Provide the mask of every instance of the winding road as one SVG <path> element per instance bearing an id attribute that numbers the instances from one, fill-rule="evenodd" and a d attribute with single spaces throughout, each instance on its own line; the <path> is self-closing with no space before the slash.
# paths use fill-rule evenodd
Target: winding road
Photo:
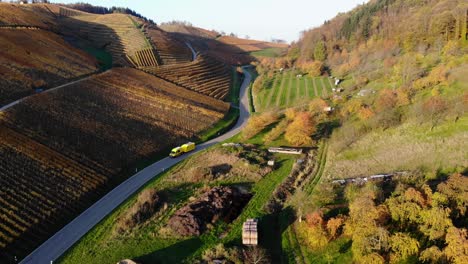
<path id="1" fill-rule="evenodd" d="M 67 83 L 53 88 L 48 89 L 42 92 L 41 93 L 41 94 L 51 92 L 55 90 L 63 88 L 86 80 L 90 78 L 96 74 L 92 74 L 90 75 L 72 82 Z M 0 112 L 6 110 L 29 98 L 36 95 L 37 94 L 34 94 L 27 96 L 10 103 L 1 107 L 0 108 Z"/>
<path id="2" fill-rule="evenodd" d="M 249 116 L 249 101 L 247 91 L 251 81 L 251 75 L 244 69 L 245 77 L 241 86 L 240 93 L 240 115 L 234 127 L 226 133 L 218 137 L 197 146 L 196 150 L 174 159 L 166 158 L 152 164 L 134 175 L 119 185 L 90 207 L 45 242 L 19 263 L 38 264 L 48 264 L 57 259 L 105 217 L 137 191 L 150 180 L 160 173 L 186 158 L 227 139 L 237 134 L 246 123 Z"/>

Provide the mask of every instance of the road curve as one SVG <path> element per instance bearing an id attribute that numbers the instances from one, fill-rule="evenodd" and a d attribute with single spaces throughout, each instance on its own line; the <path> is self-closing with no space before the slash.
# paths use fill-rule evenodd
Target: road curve
<path id="1" fill-rule="evenodd" d="M 244 70 L 245 77 L 240 90 L 240 106 L 239 104 L 240 115 L 234 127 L 226 133 L 218 137 L 197 146 L 196 150 L 174 159 L 166 158 L 152 164 L 131 177 L 112 190 L 59 231 L 40 246 L 19 263 L 38 264 L 47 264 L 57 259 L 78 241 L 82 237 L 105 217 L 145 184 L 159 173 L 172 166 L 184 159 L 198 152 L 225 140 L 237 134 L 246 123 L 249 116 L 249 103 L 247 91 L 251 81 L 251 76 L 248 71 Z"/>
<path id="2" fill-rule="evenodd" d="M 63 88 L 86 80 L 90 78 L 96 74 L 92 74 L 92 75 L 85 77 L 75 81 L 71 82 L 52 88 L 46 90 L 40 93 L 41 94 L 51 92 L 55 90 Z M 0 112 L 4 111 L 14 106 L 30 97 L 37 95 L 38 94 L 33 94 L 28 96 L 27 96 L 10 103 L 4 106 L 0 107 Z"/>
<path id="3" fill-rule="evenodd" d="M 192 43 L 186 42 L 185 43 L 190 50 L 191 50 L 192 54 L 192 61 L 195 61 L 197 59 L 198 55 L 198 54 L 195 50 L 191 44 Z"/>

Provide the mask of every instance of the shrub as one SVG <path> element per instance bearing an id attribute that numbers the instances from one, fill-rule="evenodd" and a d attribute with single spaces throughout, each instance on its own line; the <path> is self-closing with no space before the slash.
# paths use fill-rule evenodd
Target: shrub
<path id="1" fill-rule="evenodd" d="M 118 226 L 120 232 L 126 231 L 127 229 L 132 228 L 142 223 L 151 217 L 155 213 L 160 201 L 159 195 L 155 189 L 145 189 L 138 197 L 136 203 L 130 208 L 122 219 L 120 219 Z"/>
<path id="2" fill-rule="evenodd" d="M 247 124 L 244 128 L 242 132 L 242 138 L 245 140 L 252 138 L 264 129 L 269 125 L 277 121 L 278 117 L 276 113 L 272 112 L 267 112 L 262 114 L 253 116 L 248 120 Z"/>
<path id="3" fill-rule="evenodd" d="M 308 112 L 301 112 L 303 113 L 298 113 L 295 117 L 293 122 L 288 125 L 285 135 L 285 139 L 291 144 L 295 146 L 299 146 L 308 145 L 312 144 L 312 140 L 311 136 L 316 130 L 315 122 L 311 116 Z"/>

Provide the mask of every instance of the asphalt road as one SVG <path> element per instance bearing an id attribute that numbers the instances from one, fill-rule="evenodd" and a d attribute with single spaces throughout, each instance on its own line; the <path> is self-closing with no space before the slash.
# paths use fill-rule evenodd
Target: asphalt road
<path id="1" fill-rule="evenodd" d="M 93 75 L 85 77 L 81 79 L 68 83 L 52 88 L 46 90 L 42 92 L 41 93 L 41 94 L 46 93 L 52 92 L 52 91 L 66 87 L 80 82 L 88 79 L 95 75 L 93 73 Z M 27 96 L 25 97 L 10 103 L 4 106 L 0 107 L 0 112 L 12 107 L 21 102 L 33 96 L 38 95 L 36 94 L 32 94 L 34 95 Z"/>
<path id="2" fill-rule="evenodd" d="M 195 151 L 186 154 L 174 159 L 166 158 L 152 164 L 134 175 L 115 188 L 77 217 L 45 242 L 19 263 L 38 264 L 48 264 L 57 259 L 78 241 L 82 237 L 105 217 L 145 184 L 161 172 L 192 155 L 211 146 L 230 138 L 238 133 L 242 127 L 246 124 L 249 116 L 249 100 L 247 91 L 251 80 L 251 75 L 245 70 L 245 77 L 240 90 L 240 115 L 238 120 L 234 127 L 228 132 L 218 137 L 197 146 Z"/>

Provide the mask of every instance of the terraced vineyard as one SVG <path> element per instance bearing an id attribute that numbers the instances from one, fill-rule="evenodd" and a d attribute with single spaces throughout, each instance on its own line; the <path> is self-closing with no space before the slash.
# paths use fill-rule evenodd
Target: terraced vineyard
<path id="1" fill-rule="evenodd" d="M 316 97 L 327 97 L 332 95 L 332 89 L 334 85 L 329 77 L 315 77 L 303 76 L 299 77 L 294 71 L 286 71 L 282 73 L 276 73 L 268 83 L 267 87 L 263 87 L 258 94 L 254 94 L 255 107 L 257 111 L 263 111 L 268 109 L 283 108 L 305 104 L 310 99 Z"/>
<path id="2" fill-rule="evenodd" d="M 124 171 L 133 171 L 136 162 L 189 139 L 196 139 L 197 134 L 209 127 L 222 118 L 229 108 L 227 103 L 185 89 L 138 70 L 120 68 L 104 73 L 65 88 L 32 97 L 0 114 L 0 259 L 10 259 L 14 256 L 22 257 L 49 236 L 68 220 L 87 207 L 111 187 L 124 179 Z"/>
<path id="3" fill-rule="evenodd" d="M 178 40 L 174 38 L 169 34 L 165 32 L 154 26 L 148 26 L 144 28 L 145 34 L 152 42 L 155 46 L 155 49 L 162 64 L 166 65 L 182 63 L 188 63 L 192 61 L 192 53 L 188 47 L 183 42 Z"/>
<path id="4" fill-rule="evenodd" d="M 143 54 L 149 58 L 143 64 L 139 64 L 138 54 L 143 50 L 152 49 L 150 44 L 141 30 L 136 27 L 136 22 L 129 15 L 123 14 L 113 14 L 99 15 L 87 14 L 85 15 L 74 15 L 70 17 L 63 16 L 60 20 L 61 26 L 63 26 L 63 31 L 73 35 L 78 35 L 90 41 L 96 46 L 100 48 L 104 48 L 113 55 L 113 64 L 123 66 L 133 65 L 136 66 L 148 66 L 146 62 L 153 62 L 152 66 L 157 66 L 157 61 L 153 52 Z"/>
<path id="5" fill-rule="evenodd" d="M 231 86 L 231 71 L 229 67 L 221 62 L 218 61 L 209 56 L 203 55 L 199 55 L 196 60 L 192 62 L 174 65 L 162 66 L 155 68 L 146 68 L 145 70 L 164 79 L 191 90 L 218 99 L 224 99 L 227 95 Z"/>

